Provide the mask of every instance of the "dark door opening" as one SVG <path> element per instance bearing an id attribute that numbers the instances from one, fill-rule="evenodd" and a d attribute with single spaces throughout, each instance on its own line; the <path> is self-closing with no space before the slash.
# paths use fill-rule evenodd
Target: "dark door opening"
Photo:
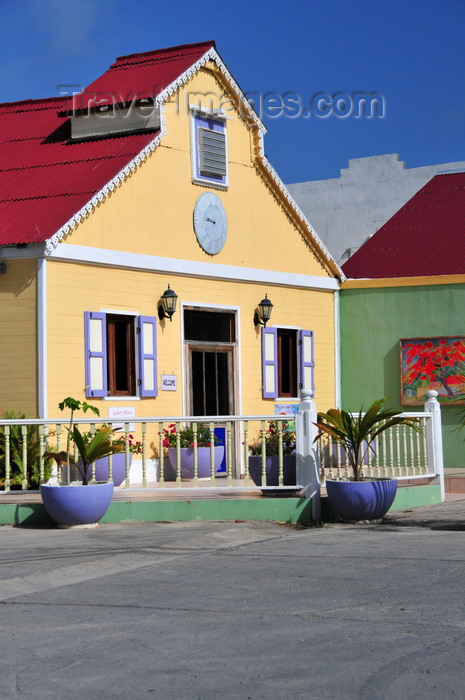
<path id="1" fill-rule="evenodd" d="M 236 344 L 236 321 L 235 314 L 230 312 L 188 309 L 184 310 L 184 333 L 188 362 L 188 414 L 195 416 L 227 416 L 235 413 L 234 376 L 235 369 L 234 356 Z M 220 445 L 225 445 L 226 431 L 225 422 L 220 421 L 215 427 L 215 433 Z M 226 452 L 217 475 L 226 475 Z M 236 438 L 233 433 L 231 461 L 234 465 L 235 442 Z"/>
<path id="2" fill-rule="evenodd" d="M 231 352 L 223 352 L 199 350 L 191 350 L 191 389 L 192 395 L 191 402 L 193 415 L 227 415 L 232 412 L 230 396 Z"/>
<path id="3" fill-rule="evenodd" d="M 233 414 L 235 406 L 234 395 L 234 378 L 235 324 L 235 313 L 220 311 L 208 311 L 201 309 L 185 309 L 184 314 L 184 332 L 185 342 L 188 348 L 189 386 L 189 415 L 224 415 Z"/>

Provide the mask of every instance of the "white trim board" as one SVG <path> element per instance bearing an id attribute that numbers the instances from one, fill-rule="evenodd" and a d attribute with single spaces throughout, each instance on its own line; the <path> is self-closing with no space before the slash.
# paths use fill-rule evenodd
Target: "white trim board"
<path id="1" fill-rule="evenodd" d="M 124 269 L 134 269 L 154 272 L 169 273 L 184 276 L 227 281 L 252 282 L 259 284 L 271 284 L 288 287 L 294 287 L 328 291 L 337 291 L 340 287 L 340 281 L 336 278 L 324 277 L 254 268 L 227 265 L 169 258 L 68 244 L 58 244 L 49 254 L 48 258 L 67 262 L 82 263 Z"/>

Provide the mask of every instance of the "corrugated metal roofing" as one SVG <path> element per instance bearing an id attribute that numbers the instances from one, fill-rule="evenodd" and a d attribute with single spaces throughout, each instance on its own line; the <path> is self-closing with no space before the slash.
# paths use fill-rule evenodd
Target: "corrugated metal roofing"
<path id="1" fill-rule="evenodd" d="M 157 133 L 149 132 L 70 142 L 70 118 L 65 114 L 69 105 L 65 97 L 0 104 L 0 245 L 44 242 L 56 232 L 153 140 Z M 126 96 L 158 88 L 158 92 L 166 87 L 180 76 L 214 45 L 213 41 L 118 58 L 111 68 L 86 89 L 83 93 L 109 92 Z"/>
<path id="2" fill-rule="evenodd" d="M 156 96 L 167 86 L 176 80 L 178 76 L 199 60 L 208 50 L 215 46 L 214 41 L 185 45 L 138 54 L 118 57 L 115 63 L 103 74 L 74 99 L 72 109 L 80 111 L 96 102 L 101 106 L 105 104 L 120 104 L 129 102 L 138 97 Z"/>
<path id="3" fill-rule="evenodd" d="M 342 267 L 344 274 L 349 278 L 357 279 L 366 278 L 385 278 L 465 274 L 465 172 L 436 175 L 420 190 L 355 253 Z"/>

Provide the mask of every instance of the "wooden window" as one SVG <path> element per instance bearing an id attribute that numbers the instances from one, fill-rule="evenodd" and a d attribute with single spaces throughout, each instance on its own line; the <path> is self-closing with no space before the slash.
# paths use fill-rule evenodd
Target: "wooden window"
<path id="1" fill-rule="evenodd" d="M 297 397 L 297 353 L 296 330 L 278 329 L 277 335 L 278 345 L 278 395 L 282 397 Z"/>
<path id="2" fill-rule="evenodd" d="M 85 332 L 85 357 L 86 397 L 127 396 L 154 397 L 158 394 L 156 352 L 156 317 L 109 314 L 101 312 L 84 312 Z"/>
<path id="3" fill-rule="evenodd" d="M 107 314 L 107 341 L 108 363 L 107 369 L 108 375 L 108 387 L 109 395 L 116 396 L 123 395 L 134 396 L 136 391 L 135 378 L 135 369 L 134 318 L 125 316 L 115 316 Z"/>
<path id="4" fill-rule="evenodd" d="M 264 327 L 262 331 L 262 368 L 263 398 L 298 398 L 298 389 L 307 388 L 314 392 L 314 359 L 313 332 L 304 330 L 283 329 L 272 327 Z"/>

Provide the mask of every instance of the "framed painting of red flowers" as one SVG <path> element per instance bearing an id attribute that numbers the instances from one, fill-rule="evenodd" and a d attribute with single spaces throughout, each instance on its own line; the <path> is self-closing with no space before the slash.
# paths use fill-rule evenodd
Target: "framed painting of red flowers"
<path id="1" fill-rule="evenodd" d="M 423 404 L 427 398 L 427 391 L 432 389 L 438 392 L 438 401 L 443 404 L 465 404 L 465 336 L 453 336 L 449 337 L 417 338 L 400 339 L 401 388 L 401 403 L 406 406 Z"/>

